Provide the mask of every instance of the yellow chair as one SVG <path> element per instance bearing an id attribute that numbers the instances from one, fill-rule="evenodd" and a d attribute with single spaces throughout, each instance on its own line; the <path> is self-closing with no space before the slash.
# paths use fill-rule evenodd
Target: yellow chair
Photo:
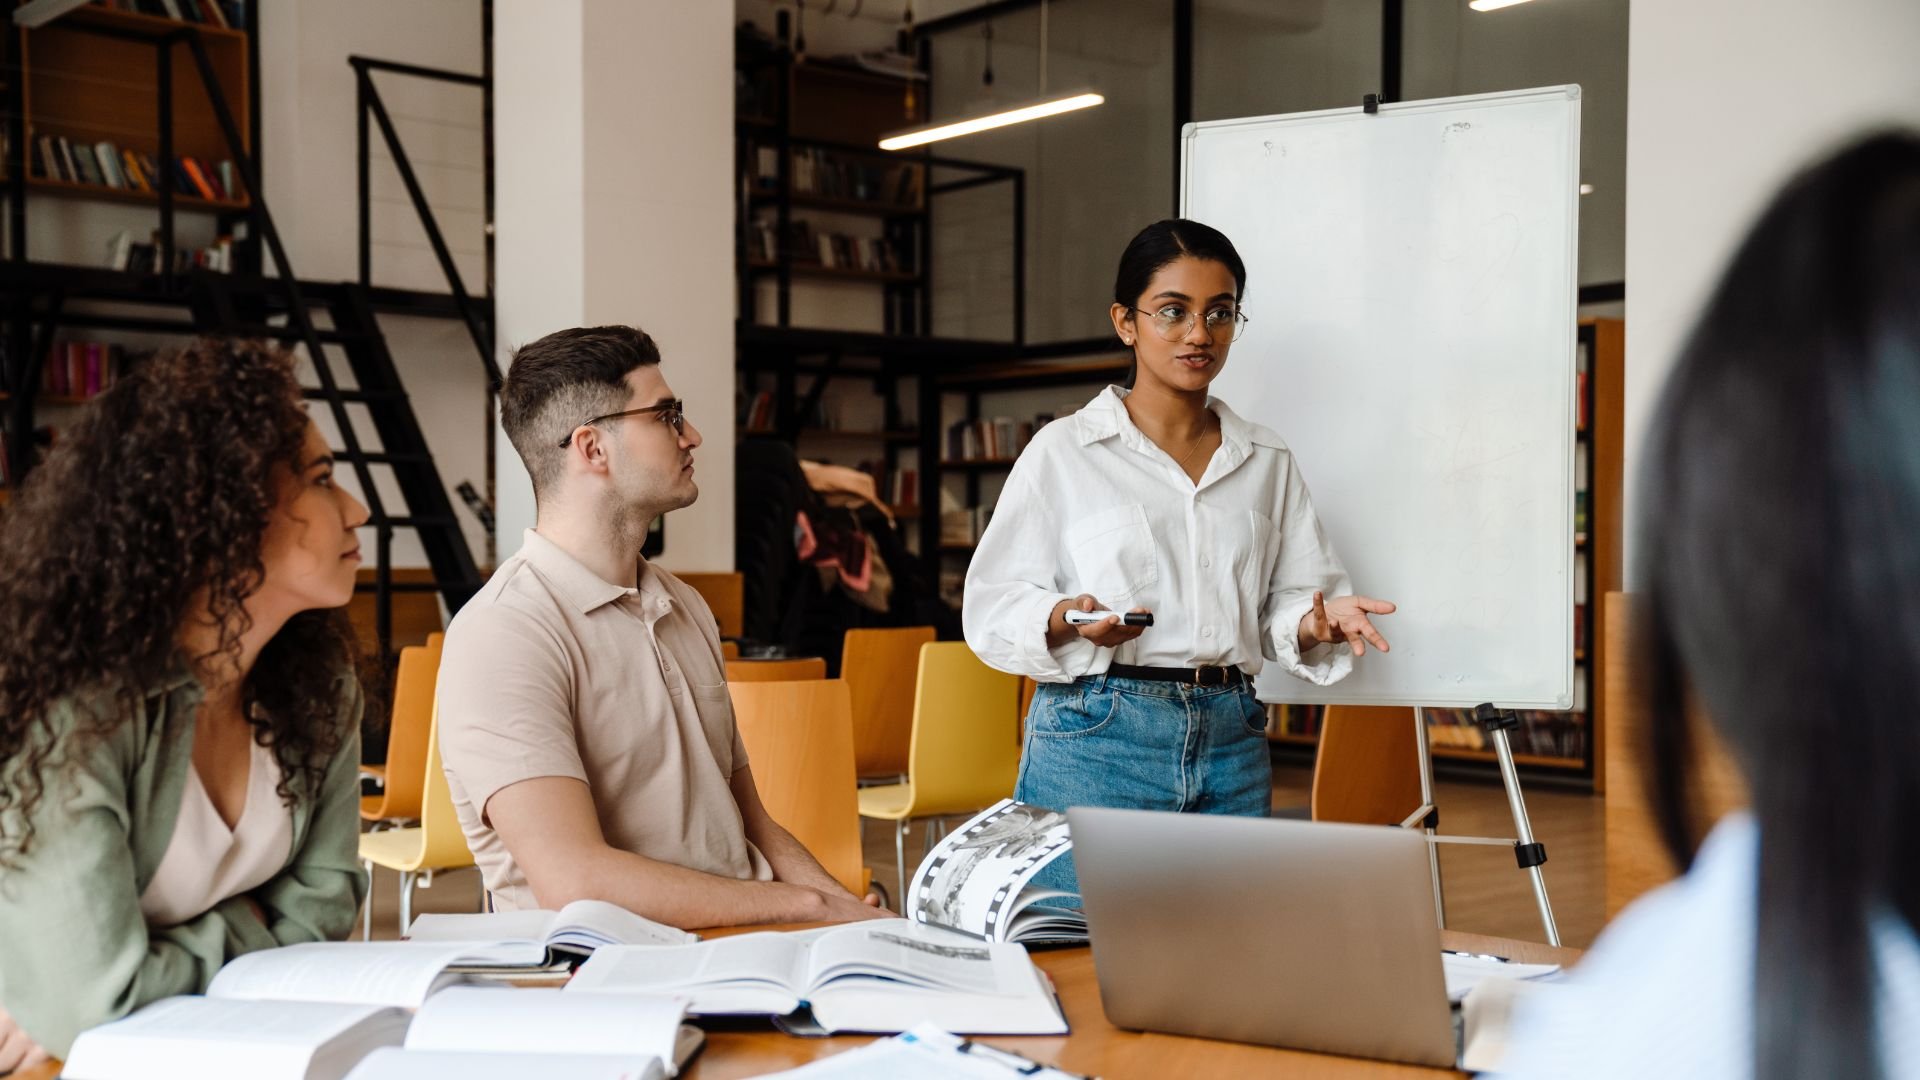
<path id="1" fill-rule="evenodd" d="M 847 630 L 844 640 L 840 673 L 851 693 L 856 775 L 897 779 L 906 775 L 918 655 L 922 646 L 935 641 L 936 633 L 932 626 Z"/>
<path id="2" fill-rule="evenodd" d="M 725 663 L 727 682 L 770 681 L 785 681 L 826 678 L 826 662 L 821 656 L 789 659 L 752 659 L 730 660 Z"/>
<path id="3" fill-rule="evenodd" d="M 906 905 L 905 835 L 911 820 L 972 813 L 1012 794 L 1021 750 L 1016 735 L 1020 678 L 990 669 L 962 642 L 928 643 L 920 651 L 906 782 L 860 789 L 859 806 L 862 817 L 894 822 L 899 889 L 897 901 L 903 911 Z"/>
<path id="4" fill-rule="evenodd" d="M 424 797 L 418 826 L 361 834 L 358 851 L 371 881 L 375 865 L 400 874 L 399 909 L 400 933 L 404 935 L 410 923 L 413 887 L 423 876 L 429 885 L 435 872 L 475 866 L 474 860 L 460 825 L 443 769 L 438 744 L 436 707 L 430 720 L 423 779 Z M 363 940 L 371 940 L 371 895 L 364 916 Z"/>
<path id="5" fill-rule="evenodd" d="M 734 682 L 730 686 L 737 726 L 747 751 L 756 788 L 771 817 L 795 836 L 837 881 L 856 896 L 864 896 L 871 884 L 871 872 L 864 867 L 854 769 L 854 752 L 849 688 L 843 680 L 808 679 L 791 681 Z"/>
<path id="6" fill-rule="evenodd" d="M 415 820 L 421 815 L 426 749 L 434 704 L 435 689 L 445 633 L 430 634 L 425 645 L 401 648 L 395 674 L 386 763 L 361 765 L 360 774 L 376 777 L 383 785 L 380 794 L 361 797 L 360 816 L 367 821 Z"/>

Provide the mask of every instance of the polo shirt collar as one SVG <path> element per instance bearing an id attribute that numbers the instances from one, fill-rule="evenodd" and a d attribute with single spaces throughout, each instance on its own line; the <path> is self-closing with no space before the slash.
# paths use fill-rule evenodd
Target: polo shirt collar
<path id="1" fill-rule="evenodd" d="M 548 583 L 558 597 L 584 614 L 639 591 L 608 582 L 534 529 L 526 529 L 523 534 L 523 544 L 520 554 Z"/>

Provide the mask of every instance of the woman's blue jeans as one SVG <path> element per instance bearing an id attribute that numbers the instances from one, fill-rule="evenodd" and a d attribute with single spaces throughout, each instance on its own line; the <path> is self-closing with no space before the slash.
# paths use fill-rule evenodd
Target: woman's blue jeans
<path id="1" fill-rule="evenodd" d="M 1266 817 L 1271 807 L 1272 777 L 1264 707 L 1254 696 L 1251 684 L 1201 687 L 1181 683 L 1096 675 L 1063 684 L 1041 684 L 1026 719 L 1025 740 L 1014 796 L 1017 800 L 1056 810 L 1090 806 Z M 1070 856 L 1062 856 L 1035 878 L 1035 886 L 1079 892 Z"/>

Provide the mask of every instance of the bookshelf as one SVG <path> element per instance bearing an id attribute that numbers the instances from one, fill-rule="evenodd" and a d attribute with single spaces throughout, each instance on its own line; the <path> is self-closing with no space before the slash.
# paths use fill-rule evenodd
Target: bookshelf
<path id="1" fill-rule="evenodd" d="M 923 158 L 879 151 L 875 144 L 884 132 L 922 122 L 926 115 L 925 80 L 916 74 L 875 72 L 850 62 L 798 57 L 786 44 L 785 17 L 776 42 L 761 42 L 755 56 L 744 47 L 736 60 L 736 159 L 737 163 L 739 318 L 746 323 L 791 326 L 794 279 L 853 288 L 878 288 L 886 334 L 926 334 L 927 165 Z M 771 304 L 762 286 L 772 284 Z"/>
<path id="2" fill-rule="evenodd" d="M 111 143 L 116 149 L 161 159 L 161 104 L 155 93 L 159 78 L 159 58 L 151 38 L 189 28 L 197 35 L 250 154 L 254 129 L 252 96 L 254 48 L 248 31 L 207 23 L 175 20 L 95 3 L 78 9 L 36 30 L 16 29 L 22 72 L 22 111 L 29 143 L 22 152 L 29 169 L 27 189 L 57 197 L 159 205 L 157 191 L 61 177 L 63 169 L 43 159 L 37 140 L 67 138 L 73 147 Z M 173 115 L 172 156 L 214 164 L 231 158 L 228 145 L 192 59 L 184 48 L 176 48 L 171 68 L 170 93 Z M 176 203 L 180 208 L 230 213 L 245 210 L 250 202 L 244 190 L 208 199 L 190 185 L 174 189 Z"/>
<path id="3" fill-rule="evenodd" d="M 1623 521 L 1622 487 L 1624 430 L 1624 323 L 1619 319 L 1581 319 L 1576 329 L 1578 388 L 1575 530 L 1572 554 L 1575 578 L 1576 624 L 1574 637 L 1575 707 L 1565 712 L 1522 712 L 1523 726 L 1511 734 L 1516 763 L 1533 776 L 1590 785 L 1603 794 L 1607 704 L 1603 679 L 1608 643 L 1597 631 L 1604 624 L 1606 595 L 1621 589 Z M 1482 729 L 1471 723 L 1464 710 L 1427 709 L 1432 754 L 1435 760 L 1487 771 L 1496 760 Z M 1316 744 L 1321 709 L 1315 705 L 1270 705 L 1269 739 L 1277 745 L 1307 749 Z"/>

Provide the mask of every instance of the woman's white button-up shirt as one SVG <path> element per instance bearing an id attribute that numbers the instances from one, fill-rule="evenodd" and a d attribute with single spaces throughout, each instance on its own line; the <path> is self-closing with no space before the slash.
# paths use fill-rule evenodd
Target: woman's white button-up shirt
<path id="1" fill-rule="evenodd" d="M 1122 402 L 1126 391 L 1110 386 L 1081 411 L 1042 427 L 1016 462 L 971 562 L 965 584 L 963 618 L 966 640 L 983 661 L 998 669 L 1054 683 L 1103 672 L 1112 663 L 1165 667 L 1235 666 L 1252 675 L 1271 659 L 1299 678 L 1324 686 L 1342 679 L 1352 668 L 1351 651 L 1324 643 L 1300 655 L 1296 630 L 1318 589 L 1330 598 L 1352 592 L 1348 578 L 1315 516 L 1306 484 L 1290 451 L 1272 430 L 1244 421 L 1215 398 L 1208 405 L 1219 418 L 1222 441 L 1198 484 L 1134 425 Z M 1156 620 L 1138 639 L 1106 650 L 1078 637 L 1052 650 L 1046 644 L 1047 621 L 1055 604 L 1084 592 L 1115 612 L 1144 606 Z"/>

